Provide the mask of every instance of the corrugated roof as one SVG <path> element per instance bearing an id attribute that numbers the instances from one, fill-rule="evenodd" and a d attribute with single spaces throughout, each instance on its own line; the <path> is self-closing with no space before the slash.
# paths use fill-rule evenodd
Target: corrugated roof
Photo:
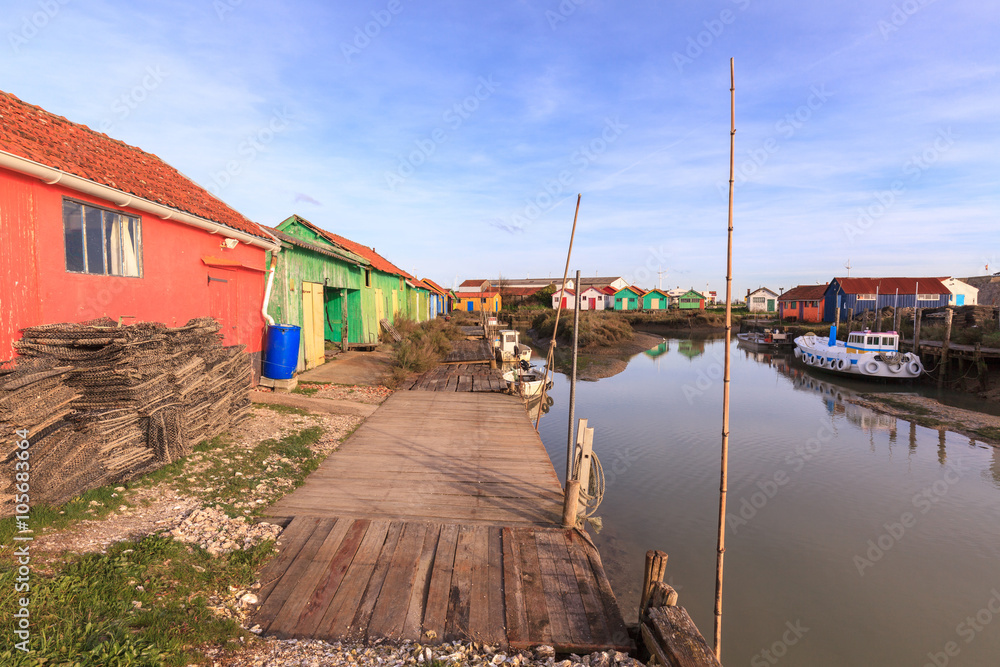
<path id="1" fill-rule="evenodd" d="M 919 277 L 915 278 L 903 277 L 873 278 L 861 277 L 836 277 L 844 293 L 851 294 L 895 294 L 897 290 L 901 294 L 915 294 L 918 289 L 920 294 L 951 294 L 950 290 L 946 287 L 938 277 Z"/>
<path id="2" fill-rule="evenodd" d="M 415 279 L 412 275 L 396 266 L 379 254 L 375 250 L 323 229 L 297 215 L 293 215 L 288 219 L 293 219 L 306 226 L 330 242 L 367 260 L 374 269 L 391 274 L 401 276 L 407 279 Z"/>
<path id="3" fill-rule="evenodd" d="M 308 242 L 280 231 L 280 230 L 262 225 L 260 226 L 266 230 L 281 241 L 290 245 L 293 245 L 351 263 L 357 265 L 368 266 L 371 264 L 364 258 L 337 247 L 322 246 Z"/>
<path id="4" fill-rule="evenodd" d="M 439 285 L 428 278 L 425 278 L 421 281 L 426 285 L 433 291 L 443 296 L 447 294 L 447 290 L 446 290 Z"/>
<path id="5" fill-rule="evenodd" d="M 829 283 L 825 283 L 821 285 L 799 285 L 789 290 L 779 297 L 778 301 L 818 300 L 822 300 Z"/>
<path id="6" fill-rule="evenodd" d="M 0 91 L 0 150 L 126 193 L 266 239 L 268 235 L 259 226 L 218 199 L 155 155 L 22 101 L 12 94 Z"/>

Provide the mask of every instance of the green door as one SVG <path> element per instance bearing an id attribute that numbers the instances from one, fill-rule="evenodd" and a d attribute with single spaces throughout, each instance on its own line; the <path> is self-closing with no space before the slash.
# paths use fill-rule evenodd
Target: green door
<path id="1" fill-rule="evenodd" d="M 767 302 L 767 311 L 772 313 L 775 309 L 775 300 L 773 299 L 768 299 Z"/>

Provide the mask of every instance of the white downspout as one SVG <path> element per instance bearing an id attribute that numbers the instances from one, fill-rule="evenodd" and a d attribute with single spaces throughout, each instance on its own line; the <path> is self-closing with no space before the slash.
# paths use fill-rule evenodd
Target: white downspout
<path id="1" fill-rule="evenodd" d="M 267 311 L 273 283 L 273 279 L 276 265 L 276 252 L 272 252 L 272 255 L 266 285 L 264 298 L 261 312 L 268 325 L 272 327 L 275 323 L 272 317 L 268 315 Z"/>

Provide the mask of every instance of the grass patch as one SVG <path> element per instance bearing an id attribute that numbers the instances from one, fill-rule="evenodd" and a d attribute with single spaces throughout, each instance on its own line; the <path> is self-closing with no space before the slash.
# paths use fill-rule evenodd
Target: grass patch
<path id="1" fill-rule="evenodd" d="M 311 387 L 298 385 L 295 389 L 293 389 L 291 393 L 299 394 L 309 396 L 311 396 L 315 394 L 319 391 L 319 387 Z"/>
<path id="2" fill-rule="evenodd" d="M 33 573 L 30 584 L 32 631 L 29 654 L 13 647 L 15 623 L 10 613 L 0 618 L 0 632 L 8 639 L 0 649 L 0 664 L 16 667 L 32 665 L 177 666 L 205 661 L 200 648 L 206 644 L 221 645 L 251 637 L 234 620 L 219 617 L 209 609 L 210 600 L 227 595 L 231 587 L 246 588 L 255 580 L 255 573 L 271 553 L 273 542 L 266 542 L 251 550 L 214 557 L 203 550 L 156 534 L 135 542 L 121 542 L 111 547 L 106 555 L 91 554 L 72 561 L 51 577 Z M 14 610 L 16 598 L 26 594 L 15 592 L 15 570 L 0 571 L 0 607 Z"/>
<path id="3" fill-rule="evenodd" d="M 581 348 L 592 347 L 606 347 L 630 341 L 634 338 L 634 331 L 628 320 L 620 313 L 600 311 L 580 311 L 579 344 Z M 532 322 L 532 327 L 540 339 L 550 339 L 555 325 L 556 312 L 553 310 L 536 315 Z M 572 342 L 574 323 L 572 313 L 563 312 L 560 317 L 558 338 L 565 342 Z"/>
<path id="4" fill-rule="evenodd" d="M 421 323 L 417 323 L 407 318 L 397 317 L 394 326 L 403 338 L 400 342 L 393 345 L 390 374 L 386 381 L 388 386 L 395 388 L 411 373 L 422 373 L 437 365 L 452 350 L 452 341 L 463 337 L 454 323 L 446 322 L 439 318 Z"/>
<path id="5" fill-rule="evenodd" d="M 973 432 L 977 435 L 989 440 L 1000 441 L 1000 428 L 984 426 L 976 429 Z"/>
<path id="6" fill-rule="evenodd" d="M 297 407 L 274 404 L 266 403 L 259 403 L 254 405 L 257 407 L 264 408 L 282 414 L 290 414 L 306 416 L 310 414 L 308 411 Z"/>
<path id="7" fill-rule="evenodd" d="M 124 505 L 131 506 L 115 488 L 123 487 L 104 486 L 88 491 L 61 506 L 31 505 L 29 524 L 36 536 L 45 528 L 59 529 L 64 528 L 81 519 L 100 519 Z M 0 519 L 0 544 L 8 544 L 17 531 L 15 516 Z"/>

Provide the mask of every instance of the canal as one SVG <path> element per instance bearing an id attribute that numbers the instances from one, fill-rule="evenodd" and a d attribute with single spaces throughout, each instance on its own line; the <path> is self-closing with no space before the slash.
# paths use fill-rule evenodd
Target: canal
<path id="1" fill-rule="evenodd" d="M 1000 665 L 1000 455 L 992 446 L 875 413 L 846 401 L 859 385 L 838 385 L 834 377 L 809 371 L 792 359 L 747 352 L 732 344 L 730 460 L 726 567 L 723 609 L 723 663 L 727 665 Z M 595 427 L 595 450 L 606 472 L 606 496 L 597 514 L 604 524 L 595 538 L 625 617 L 635 621 L 645 551 L 656 548 L 669 553 L 666 577 L 706 638 L 712 637 L 721 436 L 723 339 L 668 339 L 659 347 L 631 358 L 625 371 L 596 382 L 578 382 L 576 415 Z M 569 380 L 557 373 L 551 394 L 555 402 L 541 421 L 540 434 L 561 478 L 565 467 Z M 862 386 L 865 391 L 914 391 L 907 386 Z"/>

